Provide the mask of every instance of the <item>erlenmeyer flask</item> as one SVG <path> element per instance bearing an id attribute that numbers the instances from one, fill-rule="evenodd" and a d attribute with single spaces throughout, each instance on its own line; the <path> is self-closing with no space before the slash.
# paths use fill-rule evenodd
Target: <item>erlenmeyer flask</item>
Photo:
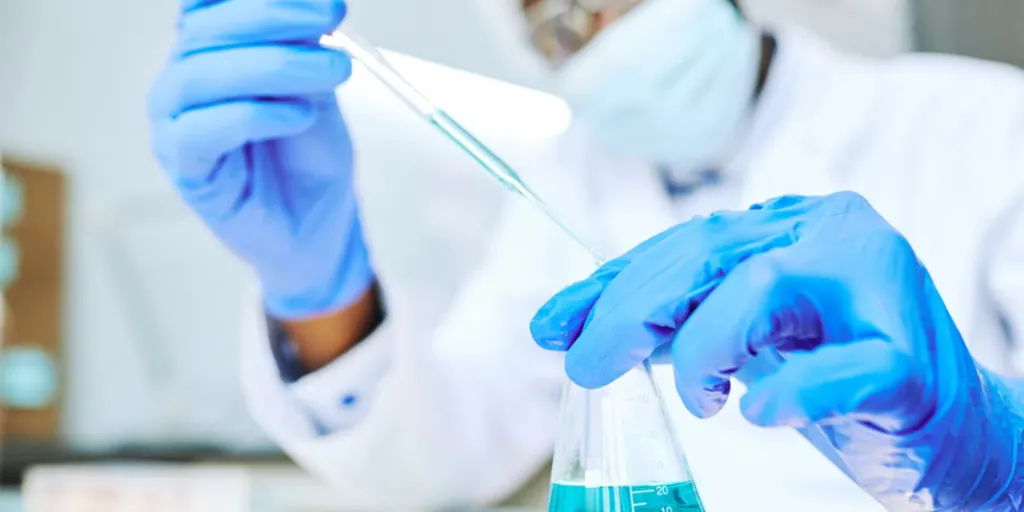
<path id="1" fill-rule="evenodd" d="M 677 440 L 650 372 L 649 363 L 643 363 L 604 388 L 593 390 L 583 389 L 569 382 L 564 393 L 553 467 L 549 512 L 704 512 L 703 506 L 691 476 L 683 450 Z"/>

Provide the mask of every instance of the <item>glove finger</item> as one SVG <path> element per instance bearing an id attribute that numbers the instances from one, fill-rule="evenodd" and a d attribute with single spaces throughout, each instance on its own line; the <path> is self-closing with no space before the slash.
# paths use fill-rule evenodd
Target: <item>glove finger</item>
<path id="1" fill-rule="evenodd" d="M 547 301 L 538 311 L 533 318 L 530 325 L 532 337 L 541 347 L 548 350 L 561 351 L 568 350 L 579 336 L 596 302 L 609 283 L 637 256 L 660 242 L 681 228 L 685 224 L 679 224 L 643 242 L 622 256 L 603 265 L 589 277 L 566 288 Z"/>
<path id="2" fill-rule="evenodd" d="M 265 46 L 261 47 L 245 47 L 208 53 L 201 53 L 171 64 L 158 81 L 150 97 L 150 114 L 155 117 L 172 117 L 190 108 L 243 98 L 264 97 L 288 97 L 331 92 L 351 75 L 351 62 L 348 56 L 332 50 L 291 46 Z"/>
<path id="3" fill-rule="evenodd" d="M 240 100 L 188 110 L 173 120 L 164 121 L 155 127 L 156 154 L 177 185 L 192 201 L 208 202 L 204 197 L 224 195 L 226 188 L 229 195 L 237 196 L 239 184 L 234 182 L 225 188 L 223 173 L 218 172 L 224 156 L 248 144 L 284 137 L 300 133 L 312 126 L 316 117 L 315 109 L 308 101 L 300 98 L 282 100 Z"/>
<path id="4" fill-rule="evenodd" d="M 576 340 L 593 306 L 604 289 L 606 282 L 614 275 L 606 274 L 602 276 L 595 275 L 573 284 L 562 290 L 540 308 L 531 321 L 530 326 L 531 334 L 536 343 L 546 350 L 559 351 L 568 350 Z"/>
<path id="5" fill-rule="evenodd" d="M 925 368 L 909 354 L 900 350 L 891 343 L 880 339 L 872 339 L 841 345 L 826 345 L 812 352 L 792 354 L 778 371 L 754 383 L 741 400 L 741 411 L 748 420 L 757 425 L 769 427 L 784 426 L 802 428 L 813 424 L 841 420 L 856 420 L 888 433 L 905 433 L 918 427 L 929 418 L 934 410 L 934 402 L 928 389 Z"/>
<path id="6" fill-rule="evenodd" d="M 810 346 L 821 338 L 821 326 L 814 304 L 800 299 L 789 291 L 797 288 L 796 278 L 781 263 L 792 250 L 791 246 L 760 254 L 740 265 L 718 285 L 680 328 L 672 343 L 672 357 L 677 391 L 690 412 L 701 418 L 713 416 L 724 406 L 729 394 L 731 377 L 761 353 L 781 343 L 789 347 Z"/>
<path id="7" fill-rule="evenodd" d="M 346 3 L 342 0 L 303 0 L 299 1 L 267 0 L 232 0 L 195 9 L 183 18 L 180 26 L 177 50 L 180 55 L 187 55 L 194 52 L 233 46 L 305 41 L 315 45 L 322 34 L 332 31 L 340 25 L 346 14 Z"/>
<path id="8" fill-rule="evenodd" d="M 187 14 L 193 10 L 202 8 L 211 5 L 224 2 L 230 0 L 182 0 L 181 5 L 181 11 L 183 14 Z"/>
<path id="9" fill-rule="evenodd" d="M 786 227 L 761 220 L 771 217 L 761 212 L 734 212 L 698 221 L 692 229 L 680 231 L 640 256 L 610 283 L 593 308 L 592 317 L 567 355 L 566 366 L 569 377 L 582 387 L 600 387 L 606 385 L 648 358 L 661 346 L 670 342 L 680 327 L 732 269 L 750 256 L 790 243 L 792 238 Z"/>

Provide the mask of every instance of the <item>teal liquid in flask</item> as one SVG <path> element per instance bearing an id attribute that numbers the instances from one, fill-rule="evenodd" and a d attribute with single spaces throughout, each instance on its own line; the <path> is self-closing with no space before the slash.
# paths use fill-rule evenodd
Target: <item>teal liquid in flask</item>
<path id="1" fill-rule="evenodd" d="M 632 370 L 608 386 L 594 390 L 583 389 L 570 382 L 564 390 L 553 468 L 549 512 L 705 512 L 682 449 L 651 374 L 649 364 L 645 363 Z"/>
<path id="2" fill-rule="evenodd" d="M 549 510 L 563 512 L 583 512 L 612 510 L 667 512 L 701 512 L 705 510 L 702 505 L 693 481 L 669 484 L 593 487 L 587 487 L 582 484 L 571 484 L 557 483 L 552 485 Z"/>

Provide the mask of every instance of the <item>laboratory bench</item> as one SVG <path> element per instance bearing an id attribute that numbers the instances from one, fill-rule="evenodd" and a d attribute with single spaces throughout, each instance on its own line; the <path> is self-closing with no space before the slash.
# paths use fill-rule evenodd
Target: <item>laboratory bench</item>
<path id="1" fill-rule="evenodd" d="M 298 503 L 289 504 L 270 500 L 262 501 L 258 500 L 252 504 L 247 512 L 327 512 L 344 511 L 345 509 L 336 505 L 314 505 Z M 0 512 L 30 512 L 23 507 L 21 492 L 16 488 L 0 488 Z M 508 504 L 478 512 L 530 512 L 547 510 L 543 505 L 537 505 L 535 500 L 531 502 L 535 505 L 522 505 Z M 156 508 L 139 509 L 139 512 L 150 512 Z M 192 512 L 192 510 L 175 509 L 174 512 Z"/>
<path id="2" fill-rule="evenodd" d="M 38 505 L 38 497 L 44 497 L 45 503 L 38 510 L 67 510 L 65 503 L 77 503 L 76 510 L 106 510 L 114 507 L 80 507 L 83 499 L 119 500 L 117 510 L 221 512 L 331 512 L 348 510 L 324 483 L 319 482 L 278 452 L 235 454 L 213 451 L 204 447 L 155 449 L 129 447 L 106 453 L 79 452 L 51 445 L 9 446 L 3 454 L 2 475 L 5 487 L 0 487 L 0 512 L 32 512 L 25 505 L 30 501 Z M 542 471 L 522 490 L 495 512 L 545 510 L 548 487 L 548 471 Z M 136 500 L 147 505 L 135 507 Z M 165 504 L 153 507 L 154 501 Z"/>

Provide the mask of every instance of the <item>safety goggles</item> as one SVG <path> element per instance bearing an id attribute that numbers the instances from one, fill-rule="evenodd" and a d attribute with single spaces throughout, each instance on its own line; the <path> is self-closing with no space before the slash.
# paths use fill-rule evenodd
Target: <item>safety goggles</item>
<path id="1" fill-rule="evenodd" d="M 599 14 L 603 11 L 625 13 L 644 0 L 541 0 L 525 8 L 525 14 L 532 44 L 550 61 L 557 66 L 579 51 L 597 35 L 601 28 Z"/>

